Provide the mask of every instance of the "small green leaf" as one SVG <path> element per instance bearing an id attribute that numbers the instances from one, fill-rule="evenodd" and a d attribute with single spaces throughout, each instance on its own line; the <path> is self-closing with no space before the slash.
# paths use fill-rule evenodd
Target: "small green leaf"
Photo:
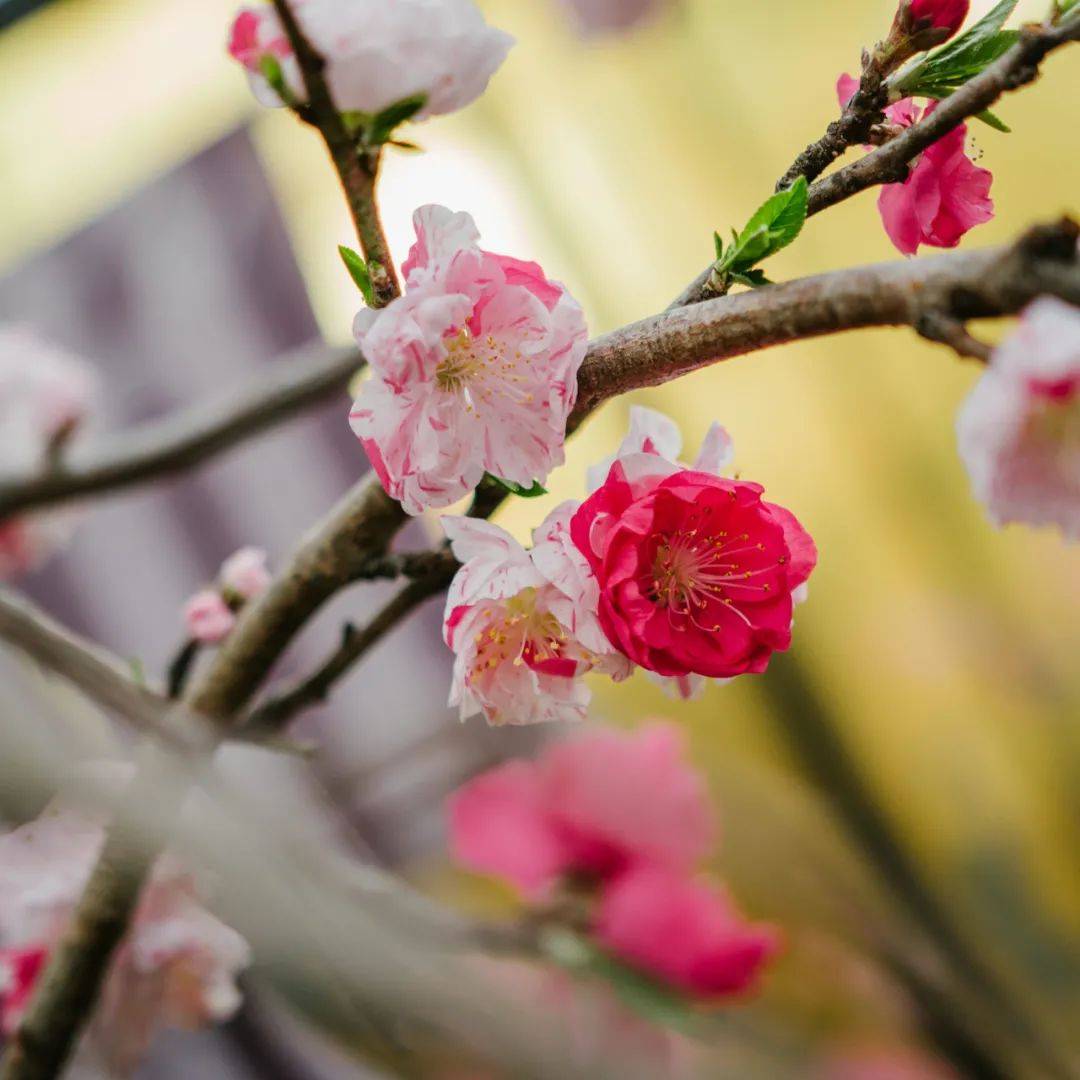
<path id="1" fill-rule="evenodd" d="M 808 207 L 808 185 L 805 177 L 800 176 L 792 186 L 771 196 L 752 216 L 742 231 L 736 234 L 733 242 L 718 259 L 715 270 L 720 275 L 730 272 L 745 272 L 758 262 L 780 251 L 796 239 L 805 223 Z"/>
<path id="2" fill-rule="evenodd" d="M 277 58 L 271 54 L 264 54 L 259 61 L 260 72 L 281 100 L 288 105 L 294 104 L 293 97 L 286 83 L 281 66 Z"/>
<path id="3" fill-rule="evenodd" d="M 752 288 L 757 288 L 773 284 L 765 275 L 763 271 L 759 269 L 751 269 L 744 271 L 732 271 L 729 275 L 732 282 L 745 285 Z"/>
<path id="4" fill-rule="evenodd" d="M 396 128 L 414 117 L 424 106 L 427 100 L 427 94 L 419 93 L 394 103 L 374 116 L 365 129 L 365 136 L 368 142 L 375 145 L 384 143 L 390 140 Z"/>
<path id="5" fill-rule="evenodd" d="M 723 258 L 724 248 L 723 240 L 718 232 L 714 232 L 714 244 L 717 260 L 721 260 Z"/>
<path id="6" fill-rule="evenodd" d="M 135 657 L 129 658 L 129 664 L 133 681 L 141 687 L 146 687 L 146 682 L 145 668 L 141 659 Z"/>
<path id="7" fill-rule="evenodd" d="M 994 129 L 1003 133 L 1011 133 L 1011 128 L 1002 121 L 996 114 L 989 110 L 975 114 L 975 118 Z"/>
<path id="8" fill-rule="evenodd" d="M 539 482 L 534 480 L 533 484 L 528 488 L 513 482 L 487 474 L 494 482 L 502 487 L 512 494 L 524 498 L 535 498 L 547 494 L 547 489 L 542 486 Z"/>
<path id="9" fill-rule="evenodd" d="M 345 245 L 339 245 L 338 250 L 347 270 L 362 294 L 369 308 L 375 306 L 375 297 L 368 266 L 360 254 Z"/>

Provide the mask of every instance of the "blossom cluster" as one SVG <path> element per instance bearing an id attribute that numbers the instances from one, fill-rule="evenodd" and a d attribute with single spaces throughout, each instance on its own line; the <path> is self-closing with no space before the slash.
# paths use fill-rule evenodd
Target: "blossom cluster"
<path id="1" fill-rule="evenodd" d="M 726 892 L 695 871 L 714 844 L 715 827 L 703 779 L 684 762 L 685 751 L 679 731 L 671 725 L 651 724 L 631 735 L 601 730 L 553 744 L 537 761 L 512 760 L 466 783 L 448 801 L 451 852 L 462 866 L 503 879 L 534 904 L 550 904 L 566 891 L 587 903 L 589 930 L 596 943 L 613 955 L 688 994 L 708 998 L 739 993 L 751 988 L 764 964 L 776 951 L 780 940 L 772 927 L 745 921 Z"/>
<path id="2" fill-rule="evenodd" d="M 764 500 L 761 485 L 720 476 L 734 454 L 726 430 L 714 424 L 692 468 L 678 463 L 682 440 L 673 421 L 652 410 L 634 407 L 628 434 L 615 457 L 590 470 L 591 495 L 582 503 L 564 502 L 535 531 L 529 552 L 498 526 L 468 518 L 442 519 L 461 565 L 447 602 L 443 635 L 456 656 L 451 703 L 460 705 L 463 718 L 481 711 L 493 725 L 584 718 L 590 695 L 579 677 L 592 670 L 624 679 L 637 665 L 661 679 L 680 697 L 694 697 L 705 681 L 764 671 L 772 654 L 790 647 L 793 605 L 801 598 L 817 557 L 813 541 L 790 512 Z"/>
<path id="3" fill-rule="evenodd" d="M 159 860 L 141 897 L 131 924 L 112 961 L 90 1035 L 95 1054 L 104 1060 L 112 1074 L 128 1075 L 156 1033 L 162 1026 L 192 1028 L 228 1019 L 241 1002 L 234 978 L 249 962 L 249 949 L 243 938 L 204 909 L 197 880 L 168 854 Z M 8 1036 L 17 1028 L 49 955 L 62 938 L 105 840 L 105 817 L 70 794 L 51 802 L 39 818 L 0 837 L 0 1030 Z M 90 771 L 112 788 L 121 786 L 128 769 L 98 763 Z"/>
<path id="4" fill-rule="evenodd" d="M 96 403 L 98 386 L 96 374 L 89 364 L 49 344 L 24 327 L 0 325 L 0 458 L 4 470 L 33 472 L 47 468 L 50 451 L 60 449 L 87 418 Z M 77 511 L 66 509 L 34 513 L 0 521 L 0 582 L 36 569 L 68 541 L 80 516 Z"/>
<path id="5" fill-rule="evenodd" d="M 190 640 L 206 645 L 220 644 L 235 626 L 237 610 L 247 602 L 256 598 L 270 585 L 271 577 L 267 564 L 267 552 L 255 547 L 243 547 L 225 560 L 220 569 L 216 583 L 195 593 L 184 605 L 183 618 Z"/>

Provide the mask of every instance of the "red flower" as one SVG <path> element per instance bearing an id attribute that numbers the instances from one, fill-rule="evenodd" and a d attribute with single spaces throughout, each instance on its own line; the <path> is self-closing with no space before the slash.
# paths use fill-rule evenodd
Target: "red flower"
<path id="1" fill-rule="evenodd" d="M 571 536 L 590 564 L 600 586 L 599 620 L 610 641 L 638 665 L 665 676 L 696 674 L 719 678 L 764 671 L 773 652 L 786 650 L 791 643 L 792 592 L 807 580 L 817 560 L 813 541 L 789 511 L 762 500 L 762 486 L 672 466 L 656 455 L 642 454 L 617 460 L 603 485 L 583 503 L 571 522 Z"/>
<path id="2" fill-rule="evenodd" d="M 0 1031 L 6 1036 L 12 1035 L 17 1028 L 33 993 L 37 978 L 43 967 L 48 954 L 44 947 L 0 949 Z"/>
<path id="3" fill-rule="evenodd" d="M 917 24 L 926 23 L 929 27 L 937 29 L 942 28 L 948 29 L 951 35 L 958 31 L 967 17 L 970 6 L 970 0 L 910 0 L 910 19 Z"/>
<path id="4" fill-rule="evenodd" d="M 739 915 L 725 891 L 658 866 L 639 866 L 605 887 L 596 926 L 597 941 L 627 962 L 694 996 L 710 997 L 747 991 L 766 961 L 777 951 L 778 934 L 768 925 L 748 923 Z"/>

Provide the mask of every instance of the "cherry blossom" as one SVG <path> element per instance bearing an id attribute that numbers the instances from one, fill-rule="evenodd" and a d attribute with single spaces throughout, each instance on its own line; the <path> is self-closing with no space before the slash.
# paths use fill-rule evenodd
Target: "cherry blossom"
<path id="1" fill-rule="evenodd" d="M 685 761 L 683 736 L 673 725 L 653 723 L 632 734 L 600 730 L 554 744 L 536 762 L 510 761 L 472 780 L 451 796 L 447 812 L 454 859 L 471 869 L 503 878 L 527 896 L 544 896 L 566 873 L 608 880 L 641 861 L 687 873 L 707 852 L 714 839 L 714 824 L 703 780 Z"/>
<path id="2" fill-rule="evenodd" d="M 225 600 L 215 588 L 202 589 L 195 594 L 184 604 L 183 619 L 189 638 L 206 645 L 214 645 L 220 643 L 231 631 L 235 624 L 235 615 Z"/>
<path id="3" fill-rule="evenodd" d="M 958 418 L 959 449 L 977 498 L 984 503 L 991 520 L 998 525 L 1014 522 L 1055 526 L 1071 541 L 1080 540 L 1080 310 L 1054 298 L 1044 297 L 1027 307 L 1015 332 L 994 351 L 989 365 L 962 406 Z"/>
<path id="4" fill-rule="evenodd" d="M 369 363 L 371 377 L 364 383 L 349 418 L 386 490 L 412 514 L 449 505 L 472 491 L 486 472 L 527 487 L 562 463 L 566 423 L 577 396 L 576 377 L 587 346 L 587 329 L 581 309 L 560 284 L 548 280 L 537 265 L 489 253 L 477 247 L 478 234 L 470 216 L 427 205 L 414 214 L 417 240 L 403 266 L 409 292 L 378 312 L 364 311 L 357 318 L 355 335 Z"/>
<path id="5" fill-rule="evenodd" d="M 619 877 L 603 891 L 596 927 L 597 940 L 622 959 L 692 995 L 707 998 L 742 993 L 751 987 L 765 964 L 779 948 L 778 933 L 769 925 L 748 923 L 737 913 L 727 892 L 701 879 L 694 879 L 655 865 L 639 865 Z"/>
<path id="6" fill-rule="evenodd" d="M 224 561 L 219 572 L 219 582 L 224 592 L 245 601 L 255 599 L 264 592 L 272 580 L 267 564 L 267 555 L 264 550 L 254 547 L 245 547 L 240 549 Z"/>
<path id="7" fill-rule="evenodd" d="M 924 151 L 915 161 L 906 180 L 883 186 L 878 201 L 878 208 L 886 232 L 896 248 L 905 255 L 915 255 L 921 245 L 941 248 L 954 248 L 971 228 L 992 219 L 995 209 L 989 194 L 994 177 L 991 172 L 973 164 L 965 152 L 967 125 L 960 125 Z M 911 99 L 903 99 L 885 109 L 887 119 L 897 128 L 905 128 L 932 112 L 937 103 L 931 101 L 924 114 Z M 859 84 L 851 75 L 842 75 L 836 87 L 841 104 L 845 104 Z"/>
<path id="8" fill-rule="evenodd" d="M 89 1038 L 114 1072 L 125 1075 L 134 1067 L 158 1029 L 168 1026 L 191 1028 L 228 1019 L 240 1002 L 234 976 L 250 962 L 246 941 L 202 908 L 195 880 L 167 856 L 159 860 L 139 902 L 134 919 L 113 960 Z M 56 945 L 73 913 L 104 842 L 105 815 L 78 806 L 72 799 L 61 798 L 50 804 L 38 819 L 0 837 L 0 1014 L 8 1034 L 16 1026 L 49 951 Z"/>
<path id="9" fill-rule="evenodd" d="M 450 704 L 458 706 L 463 720 L 481 711 L 489 723 L 501 725 L 584 719 L 591 694 L 579 677 L 594 668 L 618 678 L 629 674 L 629 665 L 617 654 L 600 630 L 594 612 L 582 608 L 572 570 L 564 572 L 554 551 L 561 543 L 548 537 L 554 528 L 550 521 L 540 528 L 543 552 L 541 562 L 557 580 L 548 579 L 530 553 L 500 527 L 476 519 L 446 517 L 443 521 L 455 554 L 463 564 L 450 588 L 444 622 L 444 640 L 456 654 Z M 560 509 L 562 528 L 568 514 Z M 566 561 L 579 558 L 566 553 Z"/>
<path id="10" fill-rule="evenodd" d="M 84 361 L 61 351 L 20 326 L 0 326 L 0 457 L 5 471 L 29 471 L 43 467 L 50 446 L 69 436 L 84 423 L 96 402 L 98 385 L 95 371 Z M 0 523 L 0 582 L 34 570 L 68 542 L 81 515 L 76 511 L 61 509 L 23 515 Z"/>
<path id="11" fill-rule="evenodd" d="M 427 99 L 413 120 L 457 111 L 479 97 L 513 45 L 513 37 L 488 25 L 473 0 L 397 0 L 390 4 L 374 0 L 294 0 L 293 11 L 306 38 L 326 62 L 325 78 L 335 104 L 340 110 L 373 115 L 400 101 L 421 94 Z M 227 52 L 247 70 L 254 93 L 262 105 L 281 105 L 281 99 L 264 77 L 264 57 L 278 62 L 284 82 L 295 101 L 305 101 L 306 88 L 287 36 L 274 9 L 267 4 L 242 9 L 231 27 Z"/>
<path id="12" fill-rule="evenodd" d="M 817 560 L 813 542 L 789 511 L 763 500 L 761 485 L 719 478 L 713 470 L 729 463 L 732 444 L 723 429 L 714 425 L 693 470 L 673 461 L 681 446 L 677 430 L 664 417 L 641 410 L 632 417 L 631 431 L 601 487 L 592 493 L 571 520 L 572 539 L 589 563 L 599 585 L 599 623 L 610 642 L 631 660 L 658 675 L 680 679 L 693 675 L 722 678 L 764 670 L 772 653 L 790 646 L 793 604 Z M 693 696 L 700 688 L 695 679 L 682 684 L 680 696 Z"/>

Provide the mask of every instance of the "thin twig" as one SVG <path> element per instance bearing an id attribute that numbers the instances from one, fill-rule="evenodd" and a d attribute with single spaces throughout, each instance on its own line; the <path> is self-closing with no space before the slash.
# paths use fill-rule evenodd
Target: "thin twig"
<path id="1" fill-rule="evenodd" d="M 928 340 L 944 344 L 952 348 L 959 356 L 977 360 L 982 363 L 989 363 L 992 353 L 992 347 L 971 334 L 961 320 L 935 312 L 928 312 L 920 320 L 916 326 L 918 333 Z"/>
<path id="2" fill-rule="evenodd" d="M 298 62 L 306 90 L 306 104 L 298 110 L 306 121 L 316 127 L 322 136 L 340 180 L 368 266 L 377 306 L 384 306 L 401 293 L 393 261 L 380 220 L 375 194 L 382 148 L 362 146 L 350 131 L 334 103 L 324 75 L 325 61 L 308 40 L 292 10 L 289 0 L 272 0 Z"/>

